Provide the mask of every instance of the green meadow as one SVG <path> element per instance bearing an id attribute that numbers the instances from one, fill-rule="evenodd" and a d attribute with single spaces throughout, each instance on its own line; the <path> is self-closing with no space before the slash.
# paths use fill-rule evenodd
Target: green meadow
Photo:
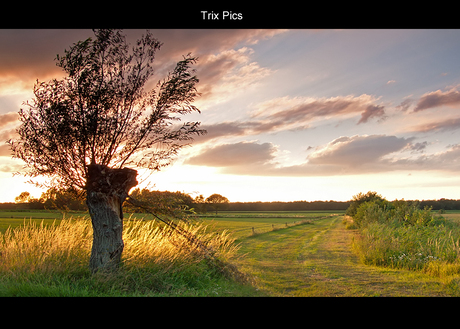
<path id="1" fill-rule="evenodd" d="M 366 296 L 459 296 L 460 275 L 454 274 L 447 278 L 404 268 L 394 268 L 365 264 L 353 245 L 360 239 L 360 231 L 348 227 L 346 218 L 342 212 L 220 212 L 216 215 L 210 213 L 192 218 L 184 227 L 214 249 L 217 262 L 202 256 L 198 250 L 191 247 L 179 237 L 146 214 L 126 214 L 125 219 L 125 248 L 122 268 L 117 274 L 91 275 L 87 267 L 90 252 L 91 228 L 89 217 L 86 213 L 64 213 L 57 211 L 1 211 L 0 216 L 0 228 L 2 244 L 0 270 L 0 296 Z M 460 222 L 460 212 L 449 211 L 442 216 L 454 223 Z"/>

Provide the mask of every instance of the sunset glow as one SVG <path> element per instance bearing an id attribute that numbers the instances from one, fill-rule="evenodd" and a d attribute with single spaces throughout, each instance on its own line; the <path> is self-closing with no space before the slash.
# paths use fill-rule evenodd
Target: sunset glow
<path id="1" fill-rule="evenodd" d="M 184 148 L 170 167 L 150 175 L 140 172 L 140 187 L 189 193 L 192 197 L 217 193 L 227 197 L 231 202 L 260 201 L 331 200 L 346 201 L 359 192 L 376 191 L 387 199 L 460 199 L 460 60 L 460 30 L 220 30 L 152 30 L 153 34 L 164 43 L 155 60 L 157 74 L 149 86 L 153 86 L 184 55 L 190 52 L 200 58 L 195 67 L 199 79 L 198 90 L 201 94 L 195 104 L 202 112 L 187 115 L 183 121 L 200 121 L 208 133 L 195 139 L 191 146 Z M 27 183 L 22 176 L 12 176 L 13 172 L 22 170 L 23 162 L 11 158 L 9 147 L 3 142 L 14 137 L 19 123 L 17 113 L 24 102 L 33 98 L 32 89 L 36 80 L 42 81 L 63 76 L 53 59 L 72 44 L 92 36 L 92 30 L 0 30 L 0 202 L 11 202 L 24 190 L 39 198 L 41 190 Z M 143 30 L 125 30 L 129 42 L 133 42 L 142 34 Z"/>

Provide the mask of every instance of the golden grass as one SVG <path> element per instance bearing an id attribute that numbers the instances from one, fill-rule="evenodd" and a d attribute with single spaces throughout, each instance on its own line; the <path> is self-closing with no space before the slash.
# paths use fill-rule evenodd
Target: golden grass
<path id="1" fill-rule="evenodd" d="M 1 251 L 0 272 L 14 274 L 39 272 L 43 273 L 56 272 L 64 272 L 69 270 L 79 268 L 88 264 L 91 247 L 92 231 L 90 222 L 86 220 L 67 219 L 62 221 L 59 225 L 44 226 L 43 221 L 39 224 L 31 221 L 23 226 L 18 227 L 14 229 L 8 228 L 6 232 L 0 235 L 0 249 Z"/>
<path id="2" fill-rule="evenodd" d="M 179 230 L 173 228 L 166 226 L 159 226 L 157 222 L 153 221 L 134 221 L 125 226 L 123 237 L 125 245 L 123 258 L 125 265 L 140 266 L 144 266 L 150 263 L 158 264 L 163 263 L 180 263 L 185 264 L 198 262 L 209 256 L 210 251 L 213 257 L 216 257 L 222 260 L 229 260 L 235 256 L 240 246 L 234 244 L 234 239 L 230 237 L 227 231 L 219 233 L 206 233 L 207 226 L 200 224 L 191 224 L 184 222 L 178 223 Z M 197 243 L 190 242 L 185 235 L 179 233 L 180 230 L 193 239 L 196 239 Z"/>
<path id="3" fill-rule="evenodd" d="M 92 238 L 92 229 L 90 220 L 86 218 L 70 218 L 48 226 L 31 222 L 14 229 L 9 228 L 4 234 L 0 234 L 0 273 L 14 275 L 37 273 L 43 274 L 50 273 L 66 273 L 87 270 L 91 250 Z M 206 233 L 206 226 L 199 224 L 189 224 L 182 222 L 177 225 L 188 236 L 200 242 L 193 244 L 182 234 L 168 226 L 160 225 L 155 221 L 146 221 L 138 220 L 125 222 L 125 227 L 123 235 L 125 246 L 122 259 L 123 267 L 127 269 L 134 268 L 153 268 L 164 271 L 201 262 L 202 260 L 219 259 L 218 265 L 228 261 L 235 256 L 239 248 L 227 232 L 217 233 Z"/>

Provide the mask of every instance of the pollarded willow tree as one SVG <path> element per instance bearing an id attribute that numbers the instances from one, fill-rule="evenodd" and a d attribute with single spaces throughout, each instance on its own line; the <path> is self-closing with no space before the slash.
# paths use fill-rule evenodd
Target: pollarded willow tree
<path id="1" fill-rule="evenodd" d="M 26 175 L 33 177 L 47 175 L 51 186 L 68 187 L 86 191 L 86 199 L 93 226 L 93 242 L 89 266 L 93 272 L 103 269 L 116 269 L 120 262 L 124 246 L 122 238 L 123 222 L 122 204 L 126 199 L 131 188 L 137 185 L 137 169 L 144 168 L 159 170 L 170 163 L 172 158 L 197 135 L 206 133 L 199 126 L 199 122 L 178 123 L 181 116 L 198 110 L 192 103 L 197 95 L 195 85 L 199 82 L 191 67 L 197 59 L 188 55 L 177 63 L 173 71 L 150 90 L 143 89 L 154 73 L 152 64 L 157 50 L 161 48 L 161 43 L 148 31 L 131 48 L 122 32 L 116 30 L 94 30 L 95 37 L 77 42 L 62 56 L 57 55 L 57 65 L 65 71 L 66 77 L 60 80 L 54 79 L 47 82 L 37 82 L 34 87 L 34 98 L 25 104 L 28 108 L 19 110 L 21 124 L 18 129 L 19 139 L 9 141 L 14 156 L 25 161 Z"/>

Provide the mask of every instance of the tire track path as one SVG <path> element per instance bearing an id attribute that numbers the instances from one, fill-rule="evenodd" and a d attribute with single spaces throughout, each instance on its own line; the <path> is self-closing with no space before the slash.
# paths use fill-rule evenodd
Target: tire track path
<path id="1" fill-rule="evenodd" d="M 352 238 L 358 233 L 346 229 L 342 223 L 342 215 L 317 221 L 313 224 L 296 226 L 243 239 L 240 252 L 245 253 L 246 257 L 240 261 L 241 269 L 253 274 L 256 278 L 256 284 L 259 289 L 268 295 L 275 296 L 443 296 L 447 295 L 445 287 L 440 279 L 417 272 L 390 269 L 364 265 L 353 252 L 351 246 Z"/>

